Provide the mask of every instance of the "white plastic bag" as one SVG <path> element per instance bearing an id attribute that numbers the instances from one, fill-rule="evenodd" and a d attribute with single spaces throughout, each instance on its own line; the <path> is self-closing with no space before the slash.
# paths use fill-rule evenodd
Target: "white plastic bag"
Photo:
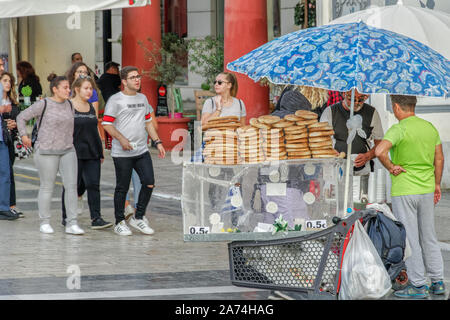
<path id="1" fill-rule="evenodd" d="M 386 295 L 391 288 L 391 283 L 390 278 L 374 246 L 359 220 L 355 223 L 353 234 L 349 242 L 343 258 L 341 273 L 341 285 L 339 295 L 339 299 L 344 300 L 377 299 Z"/>

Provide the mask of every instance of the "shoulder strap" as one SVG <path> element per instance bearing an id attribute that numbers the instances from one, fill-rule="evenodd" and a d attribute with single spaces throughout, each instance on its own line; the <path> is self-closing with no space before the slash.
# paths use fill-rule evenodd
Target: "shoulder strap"
<path id="1" fill-rule="evenodd" d="M 44 99 L 44 107 L 42 112 L 41 115 L 39 122 L 39 125 L 37 129 L 39 130 L 41 125 L 44 114 L 46 110 L 47 104 L 47 99 Z"/>
<path id="2" fill-rule="evenodd" d="M 239 98 L 238 100 L 240 105 L 240 117 L 242 117 L 242 102 Z"/>
<path id="3" fill-rule="evenodd" d="M 70 100 L 71 99 L 66 100 L 68 101 L 72 110 L 73 110 L 73 106 Z"/>

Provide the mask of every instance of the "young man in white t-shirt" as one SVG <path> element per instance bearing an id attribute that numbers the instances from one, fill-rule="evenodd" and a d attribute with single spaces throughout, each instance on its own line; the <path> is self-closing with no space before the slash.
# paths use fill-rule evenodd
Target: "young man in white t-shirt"
<path id="1" fill-rule="evenodd" d="M 149 226 L 145 214 L 154 186 L 154 175 L 152 162 L 147 144 L 148 135 L 152 138 L 159 151 L 159 157 L 165 158 L 165 150 L 152 123 L 151 114 L 154 110 L 149 104 L 145 95 L 138 92 L 141 86 L 141 78 L 136 67 L 129 66 L 122 68 L 120 75 L 124 90 L 111 96 L 106 105 L 102 124 L 104 128 L 113 138 L 111 153 L 114 163 L 116 174 L 116 186 L 114 196 L 115 217 L 116 221 L 114 232 L 120 235 L 128 235 L 132 234 L 126 223 L 124 213 L 125 202 L 131 179 L 133 169 L 137 172 L 142 183 L 142 187 L 137 202 L 135 216 L 130 218 L 129 222 L 131 226 L 145 234 L 153 234 L 154 230 Z"/>

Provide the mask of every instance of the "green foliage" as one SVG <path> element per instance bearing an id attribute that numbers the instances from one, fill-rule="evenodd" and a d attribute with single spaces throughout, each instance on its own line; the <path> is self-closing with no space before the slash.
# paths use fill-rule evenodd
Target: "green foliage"
<path id="1" fill-rule="evenodd" d="M 32 93 L 32 90 L 30 86 L 28 85 L 26 86 L 24 86 L 21 90 L 22 95 L 25 97 L 30 97 Z"/>
<path id="2" fill-rule="evenodd" d="M 315 27 L 316 25 L 316 0 L 302 0 L 296 5 L 295 9 L 294 20 L 296 25 L 300 26 L 303 28 Z M 308 24 L 306 27 L 305 22 L 305 3 L 309 4 L 308 5 Z"/>
<path id="3" fill-rule="evenodd" d="M 153 39 L 149 38 L 147 40 L 151 47 L 146 47 L 142 41 L 138 41 L 139 46 L 144 50 L 145 57 L 153 64 L 150 70 L 144 70 L 143 74 L 148 76 L 154 80 L 169 86 L 173 85 L 178 77 L 184 74 L 184 70 L 187 52 L 187 45 L 183 38 L 179 38 L 176 34 L 168 33 L 162 35 L 161 43 L 161 47 L 158 46 Z"/>
<path id="4" fill-rule="evenodd" d="M 208 36 L 203 39 L 193 39 L 188 41 L 190 71 L 198 74 L 205 78 L 205 84 L 212 87 L 216 76 L 224 70 L 224 43 L 223 38 Z"/>

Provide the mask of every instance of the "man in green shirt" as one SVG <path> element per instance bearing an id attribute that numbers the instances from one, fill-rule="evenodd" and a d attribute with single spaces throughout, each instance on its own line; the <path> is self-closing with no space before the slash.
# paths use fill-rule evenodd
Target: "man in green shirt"
<path id="1" fill-rule="evenodd" d="M 389 129 L 375 151 L 376 155 L 391 174 L 392 184 L 391 192 L 393 213 L 405 226 L 407 237 L 412 249 L 412 255 L 405 261 L 410 285 L 404 289 L 395 292 L 396 296 L 406 298 L 425 298 L 429 296 L 429 292 L 436 294 L 445 294 L 443 261 L 434 226 L 434 206 L 441 200 L 441 183 L 444 161 L 442 146 L 438 132 L 431 123 L 415 116 L 416 97 L 410 96 L 392 95 L 391 99 L 394 115 L 400 121 Z M 431 287 L 427 287 L 425 273 L 431 278 Z"/>

